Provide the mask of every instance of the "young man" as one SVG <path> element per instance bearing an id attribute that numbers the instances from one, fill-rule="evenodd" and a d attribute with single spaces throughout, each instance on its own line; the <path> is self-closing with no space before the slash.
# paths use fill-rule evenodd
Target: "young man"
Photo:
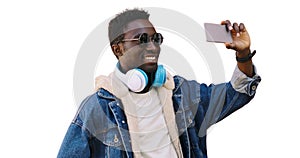
<path id="1" fill-rule="evenodd" d="M 149 20 L 149 14 L 141 9 L 124 10 L 109 22 L 109 36 L 112 51 L 118 60 L 115 71 L 108 76 L 99 76 L 96 80 L 96 86 L 97 92 L 86 98 L 81 105 L 67 132 L 57 157 L 112 157 L 116 158 L 127 157 L 141 157 L 145 158 L 152 157 L 192 157 L 207 158 L 206 139 L 206 130 L 213 124 L 221 120 L 246 104 L 254 97 L 256 87 L 260 81 L 260 77 L 256 74 L 251 58 L 255 54 L 250 52 L 250 38 L 244 24 L 232 24 L 228 21 L 221 22 L 231 31 L 233 43 L 225 43 L 226 47 L 236 51 L 237 67 L 230 82 L 216 85 L 209 86 L 192 81 L 188 81 L 179 76 L 171 76 L 162 65 L 157 64 L 160 51 L 160 45 L 163 41 L 163 36 L 157 32 Z"/>

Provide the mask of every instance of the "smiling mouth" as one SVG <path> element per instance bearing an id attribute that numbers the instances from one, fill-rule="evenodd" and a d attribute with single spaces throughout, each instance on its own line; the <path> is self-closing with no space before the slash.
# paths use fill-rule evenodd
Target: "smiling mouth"
<path id="1" fill-rule="evenodd" d="M 144 59 L 144 63 L 147 64 L 153 64 L 157 63 L 157 57 L 155 56 L 146 56 Z"/>
<path id="2" fill-rule="evenodd" d="M 148 56 L 144 58 L 147 60 L 155 60 L 157 58 L 154 56 Z"/>

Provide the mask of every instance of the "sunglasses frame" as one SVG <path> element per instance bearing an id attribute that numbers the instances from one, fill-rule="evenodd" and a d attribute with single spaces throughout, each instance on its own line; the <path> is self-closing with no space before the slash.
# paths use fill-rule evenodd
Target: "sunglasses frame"
<path id="1" fill-rule="evenodd" d="M 138 38 L 127 39 L 123 39 L 122 42 L 128 42 L 135 41 L 139 41 L 140 46 L 142 44 L 146 44 L 150 42 L 150 41 L 158 45 L 161 45 L 163 42 L 163 37 L 161 33 L 155 33 L 151 36 L 150 37 L 147 33 L 144 33 L 140 34 Z M 155 37 L 156 36 L 160 41 L 161 42 L 156 42 Z"/>

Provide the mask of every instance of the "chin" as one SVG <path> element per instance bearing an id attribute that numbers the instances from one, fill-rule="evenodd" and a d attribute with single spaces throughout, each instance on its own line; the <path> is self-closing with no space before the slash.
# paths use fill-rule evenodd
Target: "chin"
<path id="1" fill-rule="evenodd" d="M 156 62 L 154 63 L 146 63 L 138 67 L 139 68 L 146 72 L 151 73 L 151 72 L 155 72 L 157 70 L 157 66 L 158 66 Z"/>

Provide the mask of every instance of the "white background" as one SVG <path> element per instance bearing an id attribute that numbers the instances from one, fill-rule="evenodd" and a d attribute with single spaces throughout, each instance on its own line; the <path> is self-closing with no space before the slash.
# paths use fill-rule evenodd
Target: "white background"
<path id="1" fill-rule="evenodd" d="M 101 22 L 126 8 L 141 7 L 161 7 L 175 10 L 188 16 L 201 24 L 205 22 L 213 22 L 218 23 L 222 20 L 227 19 L 239 22 L 244 22 L 252 38 L 252 48 L 257 50 L 257 54 L 253 59 L 263 80 L 258 89 L 256 97 L 248 105 L 216 125 L 210 131 L 208 137 L 208 153 L 210 158 L 228 157 L 232 158 L 261 157 L 299 157 L 300 136 L 299 121 L 299 75 L 298 64 L 300 60 L 298 39 L 300 35 L 298 22 L 299 8 L 294 1 L 267 2 L 237 1 L 232 0 L 222 1 L 173 1 L 116 0 L 103 2 L 99 1 L 18 1 L 0 2 L 0 70 L 1 74 L 0 83 L 1 108 L 0 113 L 1 128 L 0 139 L 0 157 L 56 157 L 60 145 L 68 127 L 76 111 L 73 95 L 73 74 L 75 61 L 81 45 L 90 32 Z M 225 67 L 226 79 L 229 80 L 235 64 L 234 53 L 219 44 L 217 46 L 221 53 Z"/>

